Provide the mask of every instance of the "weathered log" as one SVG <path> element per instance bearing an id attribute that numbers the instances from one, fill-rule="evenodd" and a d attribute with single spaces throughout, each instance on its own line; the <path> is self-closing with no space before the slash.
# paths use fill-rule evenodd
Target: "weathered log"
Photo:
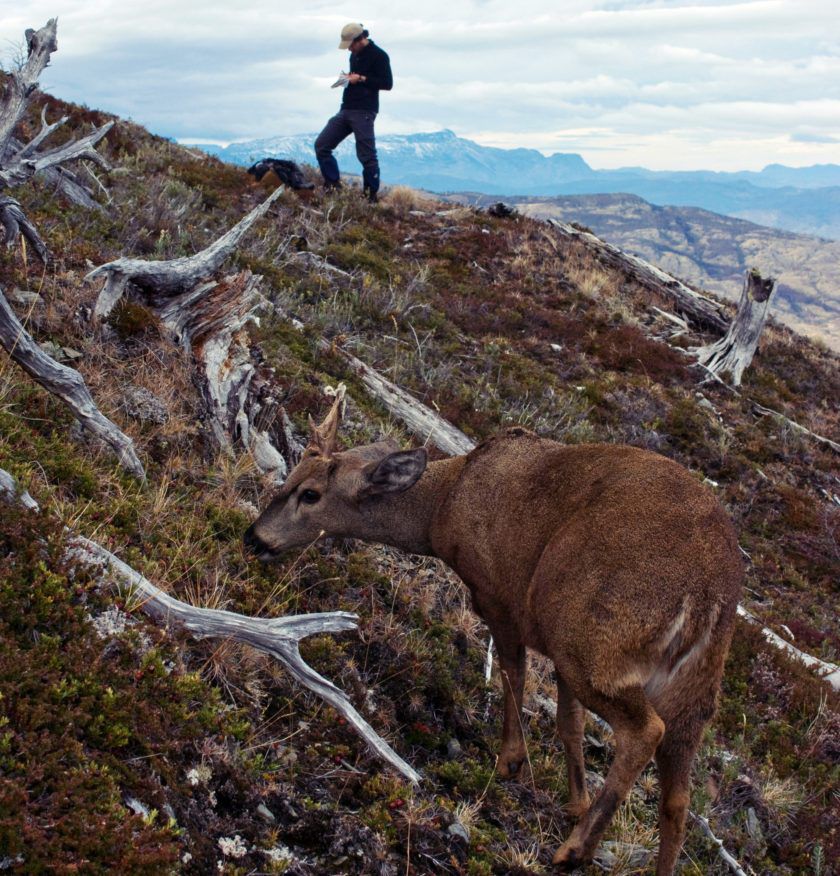
<path id="1" fill-rule="evenodd" d="M 2 160 L 14 130 L 25 110 L 29 97 L 35 89 L 41 74 L 48 64 L 52 53 L 57 50 L 56 29 L 58 20 L 54 18 L 49 20 L 44 27 L 37 31 L 28 28 L 25 33 L 27 44 L 27 59 L 20 69 L 12 72 L 8 75 L 4 91 L 0 99 L 0 160 Z"/>
<path id="2" fill-rule="evenodd" d="M 45 243 L 35 227 L 26 217 L 17 200 L 5 195 L 0 195 L 0 223 L 5 231 L 5 243 L 8 248 L 12 248 L 16 243 L 21 235 L 32 245 L 42 262 L 46 263 L 48 256 L 48 251 Z"/>
<path id="3" fill-rule="evenodd" d="M 53 125 L 42 128 L 42 132 L 30 143 L 23 147 L 19 152 L 4 160 L 0 166 L 0 184 L 10 187 L 17 186 L 27 181 L 38 172 L 47 172 L 71 161 L 86 160 L 91 161 L 106 169 L 110 169 L 109 162 L 93 147 L 113 128 L 114 122 L 110 121 L 97 128 L 87 136 L 42 153 L 33 153 L 33 146 L 45 132 L 50 133 L 65 121 L 66 117 Z"/>
<path id="4" fill-rule="evenodd" d="M 40 76 L 57 47 L 56 34 L 56 19 L 51 19 L 40 31 L 26 30 L 28 56 L 21 68 L 8 74 L 0 103 L 0 189 L 21 185 L 39 171 L 55 183 L 77 203 L 95 203 L 76 177 L 61 167 L 67 162 L 79 160 L 91 161 L 108 168 L 106 160 L 94 148 L 115 123 L 109 122 L 93 130 L 89 135 L 43 152 L 38 151 L 46 139 L 68 119 L 63 117 L 50 124 L 46 118 L 46 108 L 42 110 L 40 132 L 27 144 L 13 138 L 13 131 L 21 119 Z M 47 262 L 47 248 L 34 226 L 25 217 L 18 202 L 3 195 L 0 199 L 0 222 L 5 227 L 7 247 L 14 245 L 21 234 L 30 242 L 42 261 Z"/>
<path id="5" fill-rule="evenodd" d="M 232 612 L 193 606 L 173 598 L 99 544 L 66 530 L 68 537 L 67 556 L 102 570 L 102 578 L 123 593 L 157 623 L 166 626 L 173 623 L 188 630 L 198 638 L 215 637 L 241 642 L 269 654 L 279 661 L 296 681 L 320 697 L 339 712 L 376 754 L 412 783 L 419 783 L 422 776 L 405 761 L 378 735 L 353 706 L 345 693 L 310 667 L 303 659 L 299 650 L 299 642 L 309 636 L 357 629 L 357 616 L 347 612 L 316 613 L 276 618 L 254 618 Z M 22 502 L 31 510 L 39 509 L 27 492 L 20 495 L 14 480 L 8 473 L 0 469 L 0 493 Z"/>
<path id="6" fill-rule="evenodd" d="M 197 382 L 205 404 L 208 424 L 216 442 L 224 450 L 230 452 L 237 439 L 251 453 L 259 469 L 281 483 L 288 471 L 288 463 L 272 441 L 271 431 L 279 407 L 271 400 L 255 398 L 250 388 L 255 371 L 247 329 L 249 323 L 259 324 L 258 312 L 268 304 L 257 288 L 261 278 L 245 271 L 218 280 L 208 279 L 232 253 L 242 238 L 283 192 L 282 186 L 246 215 L 240 222 L 202 251 L 190 257 L 160 261 L 122 258 L 94 269 L 86 276 L 89 280 L 105 274 L 106 282 L 98 297 L 94 312 L 98 320 L 108 315 L 129 286 L 156 312 L 181 345 L 194 359 L 197 371 Z M 267 417 L 266 403 L 275 415 Z M 259 419 L 262 425 L 256 426 L 254 420 Z"/>
<path id="7" fill-rule="evenodd" d="M 198 383 L 213 434 L 221 449 L 232 450 L 236 438 L 251 452 L 259 469 L 282 483 L 289 470 L 282 455 L 274 446 L 268 431 L 273 426 L 274 418 L 267 415 L 264 401 L 252 398 L 250 390 L 255 371 L 246 327 L 250 323 L 258 323 L 258 312 L 269 304 L 257 290 L 261 278 L 246 270 L 218 281 L 201 284 L 191 291 L 168 298 L 158 312 L 163 322 L 192 356 L 198 373 Z"/>
<path id="8" fill-rule="evenodd" d="M 840 691 L 840 666 L 822 660 L 800 650 L 768 628 L 763 626 L 760 620 L 739 604 L 738 609 L 738 615 L 750 623 L 761 628 L 762 634 L 767 641 L 793 659 L 802 662 L 822 680 L 828 684 L 835 690 Z"/>
<path id="9" fill-rule="evenodd" d="M 607 243 L 591 233 L 549 217 L 548 222 L 564 237 L 582 242 L 586 248 L 595 254 L 599 261 L 621 272 L 629 274 L 642 284 L 652 288 L 664 297 L 672 301 L 675 308 L 687 319 L 699 326 L 722 334 L 728 329 L 728 321 L 721 307 L 715 302 L 692 289 L 676 278 L 638 256 L 623 251 L 611 244 Z"/>
<path id="10" fill-rule="evenodd" d="M 753 269 L 747 272 L 736 315 L 723 338 L 714 343 L 692 350 L 699 362 L 717 376 L 730 372 L 733 386 L 739 386 L 743 373 L 751 363 L 756 350 L 761 332 L 768 316 L 770 301 L 776 282 L 775 278 L 763 278 L 757 270 Z"/>
<path id="11" fill-rule="evenodd" d="M 284 190 L 281 186 L 243 218 L 240 222 L 206 248 L 192 256 L 160 261 L 151 261 L 124 257 L 95 268 L 85 278 L 90 281 L 104 274 L 106 282 L 97 299 L 93 314 L 98 320 L 106 317 L 123 295 L 129 282 L 156 298 L 159 307 L 163 303 L 163 299 L 183 294 L 194 288 L 197 284 L 217 271 L 256 221 L 263 216 Z"/>
<path id="12" fill-rule="evenodd" d="M 78 371 L 55 361 L 38 346 L 17 318 L 0 288 L 0 342 L 14 361 L 48 391 L 62 400 L 81 424 L 113 449 L 122 467 L 140 480 L 145 481 L 145 471 L 136 453 L 132 440 L 111 421 L 100 412 L 89 392 L 83 377 Z"/>
<path id="13" fill-rule="evenodd" d="M 771 416 L 782 421 L 795 430 L 827 446 L 837 453 L 840 453 L 840 444 L 824 436 L 818 434 L 795 422 L 777 411 L 767 408 L 753 401 L 752 406 L 753 410 L 758 414 L 762 416 Z"/>
<path id="14" fill-rule="evenodd" d="M 417 437 L 425 443 L 431 443 L 442 451 L 451 455 L 467 453 L 476 446 L 474 441 L 430 408 L 417 400 L 406 391 L 378 373 L 346 350 L 324 339 L 319 339 L 317 343 L 322 352 L 333 354 L 343 359 L 352 372 L 359 377 L 369 393 L 397 418 Z"/>

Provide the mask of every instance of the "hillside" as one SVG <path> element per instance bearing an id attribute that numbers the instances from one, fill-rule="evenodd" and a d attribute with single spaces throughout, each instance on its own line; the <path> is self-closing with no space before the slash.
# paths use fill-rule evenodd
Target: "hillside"
<path id="1" fill-rule="evenodd" d="M 637 253 L 675 275 L 733 301 L 740 295 L 745 271 L 752 267 L 779 279 L 773 311 L 777 318 L 801 333 L 820 339 L 840 352 L 840 243 L 768 228 L 692 207 L 658 207 L 632 195 L 617 194 L 545 198 L 512 197 L 505 200 L 525 215 L 541 219 L 552 218 L 584 224 L 605 240 L 627 251 Z M 487 206 L 495 201 L 491 196 L 469 195 L 449 197 L 453 201 Z"/>
<path id="2" fill-rule="evenodd" d="M 472 191 L 499 196 L 552 196 L 615 193 L 631 193 L 656 204 L 696 207 L 779 229 L 840 240 L 840 164 L 791 169 L 776 164 L 759 172 L 653 171 L 643 168 L 593 169 L 576 153 L 556 153 L 547 157 L 535 149 L 505 149 L 485 146 L 447 131 L 377 137 L 383 180 L 438 192 Z M 301 163 L 312 163 L 315 133 L 275 137 L 231 144 L 225 148 L 205 144 L 199 147 L 226 161 L 246 166 L 265 156 L 286 157 Z M 351 139 L 335 150 L 341 169 L 352 172 L 358 168 Z"/>
<path id="3" fill-rule="evenodd" d="M 74 424 L 66 409 L 0 354 L 0 462 L 44 509 L 38 515 L 0 501 L 0 867 L 12 873 L 68 873 L 507 874 L 549 873 L 552 852 L 569 831 L 564 760 L 542 698 L 555 696 L 550 667 L 533 657 L 526 692 L 530 774 L 524 782 L 499 782 L 493 768 L 502 715 L 499 672 L 485 685 L 486 630 L 471 612 L 464 587 L 438 562 L 338 539 L 263 566 L 243 553 L 241 535 L 274 490 L 246 453 L 222 453 L 205 423 L 188 356 L 150 310 L 130 300 L 97 329 L 89 318 L 100 287 L 82 281 L 89 269 L 122 255 L 163 259 L 188 255 L 207 245 L 264 198 L 272 184 L 119 121 L 99 148 L 113 164 L 98 211 L 70 205 L 39 181 L 13 191 L 55 255 L 46 269 L 23 247 L 0 252 L 0 287 L 36 339 L 73 359 L 103 411 L 132 437 L 147 468 L 147 486 L 132 480 Z M 300 441 L 329 405 L 323 389 L 344 380 L 351 395 L 344 438 L 350 444 L 392 435 L 406 447 L 417 442 L 373 400 L 336 350 L 348 349 L 479 441 L 514 423 L 564 442 L 625 442 L 664 453 L 711 482 L 735 521 L 749 562 L 745 605 L 775 631 L 822 659 L 838 661 L 840 494 L 836 454 L 773 417 L 756 416 L 752 399 L 825 436 L 840 434 L 840 359 L 778 324 L 769 326 L 739 397 L 717 382 L 704 385 L 681 349 L 708 339 L 691 331 L 669 340 L 668 302 L 528 217 L 501 219 L 395 188 L 374 208 L 350 188 L 329 199 L 286 192 L 240 247 L 233 266 L 260 274 L 268 306 L 259 326 L 249 325 L 254 369 L 273 370 L 293 435 Z M 691 803 L 744 866 L 757 873 L 837 875 L 840 856 L 840 696 L 766 643 L 757 629 L 740 623 L 727 666 L 720 707 L 697 760 Z M 385 770 L 343 720 L 265 657 L 233 642 L 197 639 L 150 624 L 136 601 L 101 589 L 96 572 L 66 554 L 66 527 L 100 542 L 169 592 L 187 601 L 264 617 L 344 609 L 360 615 L 360 632 L 312 639 L 302 645 L 305 660 L 347 692 L 368 720 L 426 779 L 417 789 Z M 649 768 L 607 833 L 609 844 L 587 874 L 647 872 L 657 840 L 657 780 Z M 683 874 L 727 874 L 713 842 L 691 827 L 680 862 Z M 30 107 L 26 135 L 33 136 L 44 102 L 51 118 L 69 112 L 68 138 L 106 116 L 40 96 Z M 610 734 L 590 720 L 586 732 L 587 781 L 596 788 L 611 756 Z"/>

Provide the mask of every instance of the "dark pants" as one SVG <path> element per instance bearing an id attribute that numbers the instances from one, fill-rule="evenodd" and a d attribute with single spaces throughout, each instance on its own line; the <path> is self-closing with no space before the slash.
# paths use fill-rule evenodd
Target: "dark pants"
<path id="1" fill-rule="evenodd" d="M 341 110 L 331 118 L 317 138 L 314 145 L 317 158 L 326 186 L 336 186 L 340 179 L 340 172 L 333 151 L 342 141 L 352 133 L 355 137 L 357 157 L 363 167 L 363 185 L 365 190 L 374 195 L 379 191 L 380 173 L 375 141 L 374 124 L 376 113 L 362 110 Z"/>

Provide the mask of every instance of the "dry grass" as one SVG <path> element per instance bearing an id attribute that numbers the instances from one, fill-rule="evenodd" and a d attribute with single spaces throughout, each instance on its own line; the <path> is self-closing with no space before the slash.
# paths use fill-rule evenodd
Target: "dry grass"
<path id="1" fill-rule="evenodd" d="M 392 208 L 396 216 L 405 217 L 412 211 L 430 211 L 441 205 L 434 197 L 405 186 L 398 185 L 388 188 L 381 200 L 381 202 Z"/>

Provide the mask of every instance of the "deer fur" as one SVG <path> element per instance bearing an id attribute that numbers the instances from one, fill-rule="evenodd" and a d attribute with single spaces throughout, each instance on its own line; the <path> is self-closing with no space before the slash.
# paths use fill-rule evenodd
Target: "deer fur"
<path id="1" fill-rule="evenodd" d="M 590 860 L 614 813 L 647 763 L 655 757 L 660 779 L 660 845 L 656 874 L 672 874 L 682 841 L 688 804 L 691 766 L 705 726 L 713 714 L 742 584 L 743 568 L 734 527 L 715 496 L 682 466 L 657 454 L 629 446 L 601 445 L 564 446 L 515 427 L 466 454 L 427 464 L 425 449 L 402 451 L 391 440 L 340 452 L 336 439 L 342 406 L 339 398 L 323 424 L 315 428 L 305 453 L 275 498 L 245 534 L 246 545 L 264 560 L 317 539 L 321 534 L 359 538 L 441 558 L 463 579 L 496 644 L 504 688 L 503 738 L 496 768 L 503 778 L 520 773 L 527 756 L 520 722 L 527 647 L 548 656 L 557 668 L 557 730 L 567 758 L 570 813 L 579 820 L 553 862 L 568 870 Z M 602 717 L 614 729 L 615 755 L 600 792 L 591 803 L 586 787 L 582 747 L 585 707 Z"/>

